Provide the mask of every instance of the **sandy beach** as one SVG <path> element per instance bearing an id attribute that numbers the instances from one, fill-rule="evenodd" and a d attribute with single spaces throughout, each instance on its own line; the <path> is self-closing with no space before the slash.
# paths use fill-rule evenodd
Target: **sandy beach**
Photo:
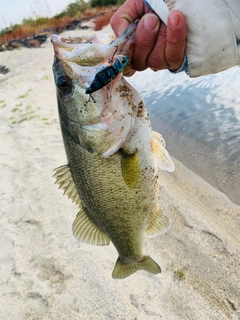
<path id="1" fill-rule="evenodd" d="M 5 75 L 0 75 L 0 168 L 1 175 L 0 188 L 1 211 L 0 218 L 0 320 L 96 320 L 100 319 L 129 320 L 185 320 L 240 320 L 240 207 L 231 202 L 227 196 L 213 188 L 204 180 L 185 167 L 175 159 L 176 170 L 172 173 L 162 172 L 160 203 L 163 211 L 172 221 L 172 228 L 163 236 L 152 239 L 146 239 L 145 248 L 147 253 L 161 265 L 162 273 L 156 276 L 140 271 L 125 280 L 112 280 L 111 273 L 118 255 L 112 244 L 106 247 L 91 246 L 76 241 L 71 232 L 71 225 L 79 209 L 54 185 L 53 169 L 67 163 L 59 125 L 55 92 L 52 70 L 53 50 L 49 40 L 39 49 L 24 49 L 0 53 L 0 64 L 8 67 L 11 71 Z M 65 35 L 77 35 L 90 32 L 90 30 L 65 32 Z M 100 32 L 110 31 L 108 26 Z"/>

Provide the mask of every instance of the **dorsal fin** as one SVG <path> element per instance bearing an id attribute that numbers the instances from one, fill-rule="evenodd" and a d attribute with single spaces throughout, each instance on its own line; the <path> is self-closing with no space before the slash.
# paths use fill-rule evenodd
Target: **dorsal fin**
<path id="1" fill-rule="evenodd" d="M 72 176 L 70 169 L 68 165 L 64 165 L 55 169 L 56 173 L 52 176 L 56 178 L 56 183 L 59 184 L 59 188 L 63 190 L 66 195 L 74 202 L 79 206 L 80 210 L 75 219 L 73 223 L 72 231 L 74 235 L 77 239 L 81 241 L 89 244 L 100 245 L 108 245 L 110 242 L 110 240 L 106 234 L 99 229 L 97 227 L 88 217 L 86 213 L 86 208 L 83 207 L 78 191 L 74 182 Z"/>
<path id="2" fill-rule="evenodd" d="M 165 170 L 170 172 L 174 171 L 175 167 L 173 162 L 170 157 L 168 152 L 165 148 L 165 141 L 164 141 L 162 136 L 157 132 L 153 131 L 152 134 L 152 148 L 154 153 L 155 159 L 156 157 L 158 167 L 162 170 Z"/>
<path id="3" fill-rule="evenodd" d="M 86 213 L 87 209 L 83 207 L 82 207 L 80 211 L 77 215 L 76 218 L 73 223 L 72 228 L 73 233 L 74 237 L 80 241 L 90 244 L 95 245 L 107 245 L 111 242 L 110 241 L 109 237 L 102 231 L 89 219 L 87 214 Z"/>
<path id="4" fill-rule="evenodd" d="M 148 237 L 154 237 L 163 234 L 168 231 L 171 226 L 171 223 L 169 219 L 164 215 L 162 213 L 159 209 L 155 214 L 149 226 L 146 231 L 147 238 Z"/>
<path id="5" fill-rule="evenodd" d="M 54 169 L 55 173 L 52 177 L 56 178 L 55 184 L 58 184 L 60 190 L 61 188 L 68 197 L 69 198 L 80 207 L 81 207 L 81 200 L 76 186 L 74 181 L 73 180 L 72 175 L 70 169 L 68 165 L 64 165 Z"/>

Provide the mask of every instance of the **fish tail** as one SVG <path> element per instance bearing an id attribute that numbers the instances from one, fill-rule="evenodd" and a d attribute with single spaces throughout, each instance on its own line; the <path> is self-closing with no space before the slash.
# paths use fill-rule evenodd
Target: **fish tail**
<path id="1" fill-rule="evenodd" d="M 150 273 L 155 274 L 160 273 L 161 269 L 159 265 L 149 256 L 144 256 L 142 260 L 130 264 L 122 263 L 119 258 L 116 262 L 114 269 L 112 273 L 112 277 L 115 279 L 122 279 L 127 277 L 139 270 L 144 270 Z"/>

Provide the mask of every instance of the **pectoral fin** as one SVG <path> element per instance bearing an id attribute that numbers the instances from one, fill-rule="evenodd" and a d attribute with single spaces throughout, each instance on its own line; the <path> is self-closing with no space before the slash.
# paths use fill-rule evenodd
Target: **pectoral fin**
<path id="1" fill-rule="evenodd" d="M 134 189 L 140 181 L 142 172 L 141 169 L 138 157 L 137 152 L 136 152 L 132 154 L 126 153 L 122 148 L 121 153 L 121 163 L 122 175 L 126 184 L 130 189 Z"/>
<path id="2" fill-rule="evenodd" d="M 73 233 L 74 237 L 80 241 L 90 244 L 95 245 L 107 245 L 111 242 L 110 241 L 109 237 L 96 226 L 88 217 L 86 213 L 86 208 L 82 208 L 78 214 L 77 214 L 76 218 L 73 223 L 72 228 Z"/>
<path id="3" fill-rule="evenodd" d="M 68 165 L 64 165 L 55 169 L 55 174 L 52 176 L 57 179 L 55 183 L 58 184 L 60 189 L 64 190 L 64 194 L 65 194 L 69 197 L 67 198 L 71 198 L 73 202 L 77 204 L 80 208 L 81 206 L 81 200 L 76 186 L 74 181 L 73 180 L 72 175 L 70 169 Z"/>
<path id="4" fill-rule="evenodd" d="M 147 227 L 146 233 L 147 237 L 151 238 L 162 234 L 168 231 L 168 230 L 171 226 L 171 223 L 168 217 L 164 216 L 160 210 L 156 212 L 148 228 Z"/>
<path id="5" fill-rule="evenodd" d="M 152 147 L 154 154 L 155 157 L 157 161 L 158 166 L 161 170 L 165 170 L 170 172 L 174 171 L 175 167 L 173 162 L 170 157 L 168 152 L 165 148 L 165 142 L 162 137 L 159 133 L 153 131 L 152 134 Z"/>

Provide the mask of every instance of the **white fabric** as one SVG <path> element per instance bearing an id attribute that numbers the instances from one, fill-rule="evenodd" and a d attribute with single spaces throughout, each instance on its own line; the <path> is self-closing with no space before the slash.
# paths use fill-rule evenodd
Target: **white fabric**
<path id="1" fill-rule="evenodd" d="M 237 46 L 237 36 L 240 40 L 240 0 L 165 0 L 166 4 L 169 10 L 179 10 L 185 15 L 187 23 L 187 39 L 186 50 L 188 62 L 188 70 L 187 72 L 190 77 L 195 77 L 219 72 L 229 68 L 240 64 L 240 47 Z M 163 0 L 147 0 L 148 4 L 165 23 L 167 14 L 166 6 L 163 6 Z"/>
<path id="2" fill-rule="evenodd" d="M 233 26 L 235 33 L 237 39 L 240 40 L 240 1 L 238 0 L 225 0 L 225 2 L 227 6 L 230 17 L 232 21 Z"/>

